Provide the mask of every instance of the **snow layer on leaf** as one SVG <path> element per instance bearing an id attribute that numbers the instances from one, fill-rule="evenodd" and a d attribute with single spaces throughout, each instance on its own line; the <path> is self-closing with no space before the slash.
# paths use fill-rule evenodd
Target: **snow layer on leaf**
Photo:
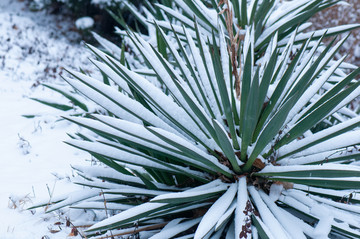
<path id="1" fill-rule="evenodd" d="M 163 230 L 148 239 L 157 239 L 172 238 L 176 235 L 180 233 L 185 231 L 194 226 L 199 222 L 201 218 L 197 218 L 195 219 L 186 221 L 186 222 L 179 223 L 174 225 L 172 223 L 171 227 L 165 228 Z M 169 225 L 171 222 L 168 224 Z"/>
<path id="2" fill-rule="evenodd" d="M 180 8 L 184 10 L 191 18 L 196 17 L 196 15 L 192 9 L 182 0 L 175 0 L 176 4 L 180 6 Z M 207 11 L 211 11 L 208 9 L 201 3 L 202 7 L 203 6 L 202 10 L 206 9 L 206 10 L 201 12 L 204 14 L 209 16 L 205 17 L 211 22 L 212 20 L 212 24 L 215 28 L 216 26 L 216 18 L 214 19 L 211 18 L 211 14 Z M 195 19 L 208 31 L 211 32 L 211 29 L 209 25 L 199 18 Z M 195 5 L 198 5 L 199 1 L 198 2 L 197 0 Z M 205 13 L 206 11 L 207 13 L 207 14 Z"/>
<path id="3" fill-rule="evenodd" d="M 147 189 L 143 188 L 134 187 L 126 185 L 121 185 L 120 189 L 112 189 L 104 190 L 102 191 L 106 194 L 120 194 L 125 195 L 132 194 L 130 195 L 149 196 L 156 196 L 168 193 L 168 191 L 152 190 Z"/>
<path id="4" fill-rule="evenodd" d="M 309 101 L 319 90 L 321 87 L 328 79 L 333 73 L 335 70 L 345 58 L 345 56 L 340 59 L 322 74 L 319 78 L 314 81 L 312 85 L 307 88 L 307 89 L 301 96 L 291 110 L 287 117 L 288 117 L 288 121 L 294 117 Z"/>
<path id="5" fill-rule="evenodd" d="M 92 116 L 107 124 L 100 123 L 99 121 L 82 118 L 74 117 L 69 118 L 85 126 L 93 127 L 98 130 L 114 135 L 116 137 L 122 138 L 129 142 L 133 142 L 139 145 L 142 145 L 151 149 L 171 155 L 190 163 L 212 171 L 212 168 L 196 160 L 189 157 L 184 156 L 183 153 L 174 147 L 160 139 L 149 131 L 142 125 L 111 117 L 107 116 L 97 115 Z M 112 127 L 108 126 L 111 125 Z"/>
<path id="6" fill-rule="evenodd" d="M 180 76 L 172 67 L 161 55 L 157 56 L 152 48 L 148 44 L 147 42 L 141 41 L 142 46 L 137 46 L 141 49 L 143 46 L 142 54 L 144 54 L 146 58 L 149 62 L 156 73 L 179 104 L 185 111 L 189 115 L 191 119 L 201 130 L 206 131 L 206 129 L 200 123 L 197 116 L 192 108 L 188 102 L 186 96 L 191 100 L 204 117 L 204 120 L 210 124 L 210 119 L 198 102 L 197 100 L 185 82 Z M 175 80 L 167 71 L 167 70 L 158 57 L 160 57 L 175 77 Z M 160 33 L 166 38 L 165 32 L 164 34 L 160 28 Z M 184 91 L 183 95 L 179 88 Z M 173 49 L 174 53 L 178 50 Z M 182 58 L 178 60 L 182 62 Z M 170 46 L 172 44 L 168 41 Z M 179 83 L 178 86 L 175 82 Z"/>
<path id="7" fill-rule="evenodd" d="M 164 162 L 159 159 L 150 156 L 137 150 L 118 143 L 115 143 L 111 141 L 99 141 L 100 143 L 104 143 L 111 146 L 122 149 L 133 154 L 140 156 L 160 164 L 166 164 L 167 167 L 175 172 L 183 173 L 184 174 L 190 177 L 195 177 L 206 178 L 207 175 L 205 173 L 193 170 L 188 167 L 186 167 Z M 137 167 L 135 164 L 134 166 L 130 160 L 129 164 L 125 164 L 125 167 L 127 167 L 133 170 L 140 171 L 144 171 L 144 173 L 148 173 L 141 167 Z"/>
<path id="8" fill-rule="evenodd" d="M 168 139 L 179 144 L 184 147 L 191 150 L 192 151 L 201 156 L 212 164 L 226 172 L 231 174 L 232 172 L 229 168 L 222 164 L 218 162 L 218 161 L 215 157 L 210 155 L 206 153 L 202 150 L 190 143 L 186 140 L 176 135 L 166 131 L 159 128 L 150 127 L 148 128 L 162 135 Z"/>
<path id="9" fill-rule="evenodd" d="M 360 206 L 358 205 L 354 205 L 343 203 L 338 202 L 325 198 L 314 195 L 310 195 L 308 196 L 315 200 L 321 203 L 323 203 L 337 208 L 346 210 L 350 212 L 359 213 L 360 215 Z"/>
<path id="10" fill-rule="evenodd" d="M 229 55 L 227 49 L 227 45 L 225 39 L 225 34 L 222 25 L 219 25 L 220 37 L 219 42 L 221 61 L 222 67 L 225 81 L 227 89 L 232 91 L 232 87 L 230 87 L 230 77 L 234 77 L 233 76 L 229 74 L 229 69 L 228 71 L 229 65 Z M 230 91 L 228 94 L 230 95 Z"/>
<path id="11" fill-rule="evenodd" d="M 138 184 L 143 185 L 145 186 L 143 182 L 140 178 L 123 174 L 121 174 L 117 171 L 111 168 L 94 167 L 74 166 L 74 170 L 75 169 L 83 173 L 88 177 L 103 178 L 107 177 L 108 178 L 119 179 L 117 180 L 121 181 Z"/>
<path id="12" fill-rule="evenodd" d="M 165 95 L 162 91 L 147 80 L 141 76 L 131 71 L 122 65 L 117 63 L 115 63 L 118 67 L 122 69 L 128 76 L 131 84 L 138 89 L 143 89 L 142 92 L 149 102 L 159 110 L 166 117 L 162 117 L 164 121 L 170 117 L 174 124 L 180 125 L 190 132 L 211 148 L 216 148 L 215 145 L 216 145 L 214 141 L 207 138 L 190 117 L 186 113 L 183 108 L 179 107 L 169 96 Z"/>
<path id="13" fill-rule="evenodd" d="M 300 228 L 305 234 L 311 237 L 313 237 L 313 233 L 314 229 L 313 227 L 306 223 L 301 219 L 297 217 L 293 214 L 286 210 L 280 207 L 279 208 L 279 209 L 282 213 L 286 215 L 287 219 L 293 224 Z"/>
<path id="14" fill-rule="evenodd" d="M 232 203 L 223 215 L 221 216 L 216 224 L 215 229 L 215 231 L 217 231 L 223 227 L 228 221 L 232 215 L 235 210 L 237 205 L 236 201 L 238 200 L 234 199 L 234 201 Z"/>
<path id="15" fill-rule="evenodd" d="M 75 205 L 71 206 L 71 208 L 90 209 L 96 209 L 105 210 L 105 208 L 108 210 L 125 210 L 129 209 L 133 207 L 132 205 L 123 204 L 107 202 L 82 202 Z"/>
<path id="16" fill-rule="evenodd" d="M 142 123 L 137 119 L 140 119 L 154 126 L 163 128 L 163 129 L 174 132 L 174 129 L 167 124 L 137 101 L 136 101 L 121 93 L 112 87 L 107 86 L 100 82 L 87 76 L 76 74 L 80 77 L 87 81 L 93 87 L 81 87 L 81 85 L 71 80 L 71 84 L 75 85 L 80 91 L 86 91 L 86 95 L 101 105 L 104 105 L 104 107 L 121 118 L 128 119 L 132 122 Z M 101 96 L 95 91 L 89 89 L 94 87 L 101 92 L 106 95 L 106 98 Z M 90 94 L 90 90 L 94 92 L 93 94 Z M 125 115 L 125 118 L 120 116 Z M 119 109 L 120 106 L 123 109 Z M 110 98 L 112 100 L 107 100 Z"/>
<path id="17" fill-rule="evenodd" d="M 201 185 L 193 188 L 190 188 L 186 191 L 188 192 L 197 191 L 202 191 L 210 189 L 216 187 L 220 186 L 224 184 L 220 179 L 215 179 L 217 180 L 214 180 L 206 184 Z"/>
<path id="18" fill-rule="evenodd" d="M 286 195 L 294 197 L 296 199 L 300 200 L 310 207 L 310 212 L 315 215 L 320 219 L 329 217 L 330 218 L 335 218 L 342 221 L 354 226 L 360 228 L 360 222 L 358 218 L 359 214 L 352 212 L 346 211 L 332 206 L 326 202 L 332 200 L 318 200 L 322 198 L 307 193 L 302 191 L 292 189 L 287 192 L 286 191 Z M 330 224 L 334 224 L 331 221 Z"/>
<path id="19" fill-rule="evenodd" d="M 294 222 L 291 217 L 288 217 L 274 202 L 271 198 L 262 191 L 259 191 L 259 194 L 263 200 L 277 219 L 288 233 L 288 234 L 293 236 L 290 238 L 301 239 L 306 239 L 306 237 L 300 227 L 295 223 Z"/>
<path id="20" fill-rule="evenodd" d="M 92 32 L 93 35 L 96 40 L 107 50 L 116 57 L 119 57 L 120 59 L 121 53 L 121 48 L 118 47 L 118 46 L 102 37 L 96 33 L 94 32 Z"/>
<path id="21" fill-rule="evenodd" d="M 142 204 L 137 206 L 129 209 L 109 218 L 97 223 L 89 228 L 88 231 L 92 231 L 100 229 L 103 227 L 105 227 L 113 225 L 123 221 L 129 221 L 129 222 L 133 221 L 133 219 L 160 209 L 167 205 L 168 204 L 162 203 L 144 203 Z"/>
<path id="22" fill-rule="evenodd" d="M 279 157 L 280 157 L 296 150 L 315 141 L 337 132 L 341 130 L 354 124 L 357 124 L 360 120 L 360 116 L 356 117 L 348 120 L 342 123 L 333 126 L 329 128 L 325 129 L 305 138 L 298 141 L 292 142 L 291 143 L 280 148 L 278 154 L 279 152 Z M 329 142 L 325 144 L 333 146 L 334 144 Z M 319 148 L 319 144 L 315 147 Z M 335 140 L 336 143 L 339 140 Z M 325 151 L 329 151 L 331 149 L 329 149 Z"/>
<path id="23" fill-rule="evenodd" d="M 287 165 L 294 165 L 309 164 L 316 163 L 320 164 L 327 163 L 329 159 L 330 160 L 337 158 L 337 157 L 348 156 L 354 155 L 354 159 L 358 153 L 354 150 L 350 152 L 352 150 L 341 149 L 339 150 L 332 150 L 310 155 L 305 156 L 293 157 L 286 157 L 278 161 L 278 163 L 284 166 Z M 352 161 L 353 159 L 349 159 L 345 161 L 347 161 L 351 160 Z"/>
<path id="24" fill-rule="evenodd" d="M 172 9 L 170 8 L 160 4 L 156 4 L 156 6 L 157 6 L 165 12 L 176 18 L 178 20 L 184 24 L 185 24 L 190 27 L 194 26 L 193 25 L 193 20 L 187 17 L 180 12 Z"/>
<path id="25" fill-rule="evenodd" d="M 300 33 L 296 35 L 295 41 L 298 41 L 308 39 L 312 36 L 315 37 L 320 37 L 324 34 L 326 33 L 329 35 L 336 32 L 341 31 L 345 31 L 348 29 L 355 28 L 359 26 L 359 24 L 348 24 L 346 25 L 338 26 L 325 29 L 318 30 L 304 33 Z M 287 43 L 288 39 L 287 37 L 279 42 L 279 45 L 284 45 Z"/>
<path id="26" fill-rule="evenodd" d="M 242 234 L 246 238 L 251 236 L 251 234 L 247 231 L 250 229 L 249 227 L 251 223 L 251 218 L 250 220 L 251 212 L 251 206 L 246 185 L 247 181 L 246 177 L 241 177 L 239 180 L 238 186 L 237 201 L 236 203 L 235 218 L 234 222 L 235 226 L 235 235 L 240 238 Z"/>
<path id="27" fill-rule="evenodd" d="M 182 199 L 186 198 L 188 199 L 197 196 L 203 195 L 216 193 L 221 192 L 227 190 L 228 185 L 227 184 L 223 184 L 206 190 L 193 190 L 189 191 L 189 190 L 181 192 L 171 193 L 160 195 L 150 200 L 152 202 L 163 201 L 163 200 Z"/>
<path id="28" fill-rule="evenodd" d="M 124 91 L 128 94 L 131 95 L 131 92 L 125 80 L 116 72 L 112 69 L 106 64 L 96 60 L 91 60 L 93 63 L 95 65 L 109 77 Z"/>
<path id="29" fill-rule="evenodd" d="M 83 190 L 74 192 L 69 194 L 66 199 L 48 208 L 47 212 L 50 212 L 59 209 L 63 207 L 72 205 L 85 199 L 93 197 L 97 195 L 101 192 L 101 190 L 91 189 L 85 189 Z"/>
<path id="30" fill-rule="evenodd" d="M 71 85 L 77 89 L 82 93 L 87 96 L 96 103 L 108 110 L 118 117 L 129 120 L 135 122 L 140 123 L 142 122 L 139 118 L 128 112 L 122 109 L 119 105 L 92 88 L 88 87 L 76 80 L 68 78 L 64 79 Z M 110 88 L 109 87 L 110 91 L 111 91 L 115 89 Z M 99 82 L 99 83 L 103 85 L 103 84 Z M 117 99 L 120 97 L 116 97 Z"/>
<path id="31" fill-rule="evenodd" d="M 354 166 L 339 164 L 335 164 L 327 163 L 329 164 L 319 165 L 300 165 L 278 166 L 267 166 L 258 173 L 276 173 L 287 172 L 306 171 L 325 170 L 325 171 L 332 170 L 345 171 L 349 171 L 360 172 L 360 166 Z"/>
<path id="32" fill-rule="evenodd" d="M 199 225 L 195 233 L 194 239 L 196 239 L 203 238 L 216 224 L 220 218 L 226 211 L 227 210 L 236 194 L 237 190 L 237 183 L 233 183 L 225 193 L 218 199 L 216 201 L 208 210 L 204 216 L 203 216 Z"/>
<path id="33" fill-rule="evenodd" d="M 334 218 L 330 210 L 328 210 L 323 206 L 313 201 L 312 201 L 304 195 L 300 196 L 299 194 L 293 196 L 298 200 L 300 200 L 309 206 L 310 206 L 310 213 L 316 216 L 319 220 L 313 232 L 313 236 L 317 238 L 327 238 L 329 233 L 330 233 L 332 223 Z M 296 192 L 292 189 L 290 193 L 289 191 L 289 195 L 292 195 Z"/>
<path id="34" fill-rule="evenodd" d="M 260 214 L 263 221 L 269 229 L 276 239 L 277 238 L 281 238 L 283 239 L 290 238 L 282 226 L 269 209 L 261 198 L 258 191 L 252 186 L 248 186 L 248 190 L 253 200 L 252 200 L 257 208 Z"/>
<path id="35" fill-rule="evenodd" d="M 349 198 L 349 197 L 351 193 L 352 195 L 352 199 L 360 201 L 360 195 L 355 193 L 353 195 L 352 193 L 355 191 L 351 190 L 339 190 L 327 189 L 315 187 L 311 187 L 299 184 L 294 184 L 293 188 L 308 192 L 312 192 L 316 194 L 320 194 L 338 197 L 341 198 Z"/>
<path id="36" fill-rule="evenodd" d="M 66 142 L 74 146 L 85 150 L 91 152 L 105 156 L 119 161 L 128 163 L 133 164 L 147 168 L 147 167 L 155 169 L 170 171 L 177 172 L 163 165 L 150 160 L 149 157 L 147 158 L 126 152 L 126 151 L 103 144 L 96 142 L 92 142 L 76 140 L 69 140 Z"/>
<path id="37" fill-rule="evenodd" d="M 332 150 L 339 149 L 351 146 L 360 144 L 360 130 L 355 130 L 357 131 L 351 131 L 332 138 L 325 141 L 317 144 L 311 147 L 293 155 L 294 157 L 310 155 L 310 154 L 314 154 Z"/>
<path id="38" fill-rule="evenodd" d="M 203 91 L 207 96 L 209 104 L 210 105 L 215 116 L 220 116 L 220 112 L 216 101 L 214 93 L 211 86 L 210 80 L 206 72 L 205 66 L 203 60 L 199 51 L 190 35 L 189 31 L 185 28 L 184 27 L 184 31 L 188 41 L 190 49 L 191 50 L 195 65 L 196 65 L 197 69 L 197 71 L 201 80 L 201 82 L 204 88 Z M 204 51 L 208 51 L 207 46 L 204 50 Z"/>

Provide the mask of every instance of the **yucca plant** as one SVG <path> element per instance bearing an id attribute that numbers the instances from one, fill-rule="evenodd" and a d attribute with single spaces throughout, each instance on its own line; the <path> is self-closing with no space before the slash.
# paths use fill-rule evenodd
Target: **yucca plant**
<path id="1" fill-rule="evenodd" d="M 263 54 L 273 34 L 277 31 L 278 37 L 277 45 L 282 49 L 289 40 L 291 33 L 296 29 L 296 38 L 294 44 L 300 45 L 304 40 L 311 39 L 310 46 L 321 37 L 328 37 L 349 31 L 358 28 L 360 24 L 351 24 L 313 31 L 304 32 L 312 24 L 306 21 L 315 13 L 339 3 L 339 0 L 305 0 L 294 2 L 269 0 L 261 1 L 256 0 L 248 1 L 229 0 L 217 2 L 213 0 L 180 0 L 172 1 L 164 0 L 156 1 L 155 5 L 148 1 L 139 2 L 135 4 L 126 0 L 117 2 L 95 1 L 113 7 L 107 9 L 111 16 L 120 24 L 123 29 L 130 30 L 137 30 L 139 36 L 147 41 L 166 58 L 166 45 L 155 25 L 161 26 L 165 33 L 171 36 L 173 30 L 177 33 L 181 41 L 185 38 L 181 25 L 186 26 L 191 36 L 196 37 L 194 18 L 202 28 L 205 37 L 212 38 L 212 31 L 217 32 L 220 24 L 222 26 L 227 37 L 243 38 L 246 31 L 243 29 L 254 25 L 256 30 L 254 35 L 255 47 L 255 60 L 259 59 Z M 144 69 L 144 60 L 137 48 L 127 36 L 126 31 L 116 28 L 118 34 L 123 37 L 122 47 L 120 48 L 114 44 L 94 33 L 94 37 L 104 49 L 106 53 L 124 63 L 126 58 L 133 58 L 125 63 L 139 74 L 157 77 L 151 69 Z M 74 109 L 78 112 L 78 108 L 83 109 L 87 102 L 80 94 L 76 96 L 76 102 L 69 98 L 68 90 L 76 94 L 76 90 L 69 90 L 68 87 L 51 85 L 52 89 L 64 95 L 64 97 L 70 100 L 70 104 L 60 104 L 44 99 L 33 99 L 59 109 L 68 111 Z M 136 20 L 135 26 L 129 27 L 123 16 L 125 10 L 130 12 Z M 350 64 L 341 63 L 341 68 L 357 69 Z M 231 51 L 237 51 L 243 48 L 235 49 L 238 44 L 232 45 Z M 109 84 L 106 74 L 102 74 L 104 82 Z M 241 61 L 240 54 L 232 54 L 238 57 L 237 62 Z M 140 33 L 140 29 L 145 29 L 147 33 Z M 214 34 L 217 41 L 218 34 Z M 49 86 L 44 84 L 45 88 Z"/>
<path id="2" fill-rule="evenodd" d="M 255 29 L 254 34 L 254 45 L 257 57 L 264 51 L 272 36 L 276 31 L 278 34 L 278 40 L 279 46 L 285 46 L 289 39 L 292 32 L 297 28 L 298 33 L 295 40 L 296 43 L 301 43 L 312 35 L 313 40 L 318 39 L 323 35 L 330 36 L 345 32 L 359 27 L 359 24 L 351 24 L 330 28 L 326 30 L 310 31 L 306 31 L 312 24 L 306 21 L 316 13 L 324 9 L 332 6 L 340 2 L 339 0 L 316 0 L 286 1 L 266 0 L 262 1 L 256 0 L 223 0 L 219 1 L 213 0 L 180 0 L 170 1 L 162 0 L 155 4 L 155 6 L 145 1 L 141 7 L 139 12 L 137 8 L 129 2 L 123 1 L 125 8 L 132 12 L 139 25 L 148 30 L 149 36 L 141 35 L 154 45 L 159 42 L 155 36 L 157 32 L 151 30 L 154 26 L 154 19 L 157 19 L 157 24 L 165 30 L 175 31 L 182 40 L 183 34 L 182 28 L 179 24 L 184 24 L 188 29 L 192 36 L 196 35 L 195 31 L 194 18 L 204 30 L 205 36 L 211 38 L 211 31 L 218 33 L 220 23 L 224 29 L 230 29 L 241 37 L 246 33 L 245 28 L 254 25 Z M 117 14 L 111 12 L 112 16 L 116 19 L 125 30 L 129 28 L 121 17 L 122 13 L 120 10 Z M 227 16 L 224 11 L 231 11 L 232 22 L 228 21 Z M 119 34 L 126 36 L 126 32 L 117 28 Z"/>
<path id="3" fill-rule="evenodd" d="M 260 54 L 256 38 L 259 25 L 253 24 L 245 27 L 244 39 L 238 38 L 222 25 L 210 33 L 195 19 L 190 29 L 184 25 L 180 28 L 155 25 L 166 51 L 159 51 L 135 33 L 128 32 L 128 36 L 151 72 L 151 77 L 136 73 L 124 59 L 119 60 L 89 45 L 98 59 L 92 61 L 113 83 L 106 84 L 80 72 L 69 71 L 71 76 L 64 79 L 72 86 L 108 111 L 109 115 L 94 114 L 89 117 L 65 117 L 70 121 L 89 129 L 94 134 L 74 136 L 66 143 L 88 152 L 102 164 L 91 167 L 74 167 L 79 175 L 73 182 L 85 186 L 86 190 L 52 200 L 47 212 L 66 207 L 104 211 L 112 210 L 111 216 L 99 216 L 96 223 L 86 230 L 87 237 L 102 238 L 135 234 L 143 238 L 290 238 L 324 238 L 330 237 L 360 238 L 360 198 L 357 193 L 360 187 L 360 167 L 356 165 L 360 155 L 360 116 L 345 107 L 360 94 L 360 82 L 354 80 L 360 69 L 344 74 L 344 57 L 334 61 L 334 56 L 345 40 L 322 47 L 321 40 L 329 32 L 299 40 L 298 29 L 293 29 L 289 38 L 281 38 L 279 31 L 274 31 Z M 232 18 L 225 17 L 226 26 L 233 26 Z M 279 39 L 286 39 L 286 44 L 279 44 Z"/>

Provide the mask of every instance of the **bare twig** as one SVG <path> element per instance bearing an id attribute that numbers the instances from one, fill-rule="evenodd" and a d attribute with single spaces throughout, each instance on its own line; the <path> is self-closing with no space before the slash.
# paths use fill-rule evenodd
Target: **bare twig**
<path id="1" fill-rule="evenodd" d="M 131 232 L 135 234 L 136 233 L 143 231 L 145 231 L 157 229 L 162 228 L 168 224 L 168 222 L 164 223 L 163 223 L 149 226 L 137 229 L 133 231 L 125 232 L 121 233 L 108 236 L 106 236 L 98 238 L 99 239 L 104 239 L 111 238 L 113 236 L 120 236 L 130 234 Z"/>
<path id="2" fill-rule="evenodd" d="M 101 193 L 103 197 L 104 201 L 104 206 L 107 219 L 108 218 L 109 218 L 107 207 L 106 203 L 107 205 L 107 203 L 103 190 L 101 190 Z M 111 231 L 110 230 L 111 238 L 115 238 L 114 237 Z"/>
<path id="3" fill-rule="evenodd" d="M 236 34 L 234 37 L 234 33 L 233 26 L 234 26 L 233 19 L 233 11 L 230 7 L 228 0 L 223 0 L 219 2 L 219 5 L 224 4 L 222 5 L 226 5 L 225 8 L 218 14 L 224 14 L 225 18 L 226 27 L 228 32 L 229 38 L 228 51 L 230 55 L 230 58 L 232 66 L 232 74 L 235 78 L 235 88 L 236 96 L 240 101 L 241 93 L 241 84 L 240 79 L 241 73 L 241 57 L 237 54 L 241 54 L 240 53 L 239 49 L 241 40 L 242 40 L 239 34 L 238 30 Z M 239 28 L 241 27 L 237 26 L 239 30 L 241 29 Z M 238 62 L 238 58 L 239 60 L 240 62 Z"/>

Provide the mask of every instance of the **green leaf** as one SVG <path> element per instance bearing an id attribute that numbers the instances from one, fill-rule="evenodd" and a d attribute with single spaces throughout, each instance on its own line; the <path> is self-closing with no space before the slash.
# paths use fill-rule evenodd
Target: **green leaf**
<path id="1" fill-rule="evenodd" d="M 233 183 L 225 193 L 213 204 L 202 218 L 199 224 L 195 233 L 194 239 L 201 238 L 205 237 L 216 225 L 217 221 L 222 217 L 231 204 L 236 195 L 237 191 L 237 187 L 238 185 L 237 183 Z"/>
<path id="2" fill-rule="evenodd" d="M 244 27 L 248 24 L 247 17 L 248 17 L 247 14 L 247 0 L 241 0 L 240 10 L 241 22 L 241 26 L 244 30 L 246 28 Z"/>
<path id="3" fill-rule="evenodd" d="M 300 58 L 306 49 L 307 44 L 311 41 L 306 42 L 308 43 L 302 45 L 302 46 L 291 62 L 289 66 L 286 69 L 284 73 L 281 78 L 277 84 L 275 89 L 268 102 L 265 108 L 261 113 L 260 118 L 255 130 L 253 138 L 253 141 L 255 141 L 262 129 L 263 129 L 264 125 L 275 112 L 275 106 L 280 104 L 281 95 L 284 94 L 285 88 L 289 80 L 292 75 L 295 68 L 298 64 L 301 58 Z M 288 51 L 291 51 L 291 45 L 289 45 Z M 283 64 L 287 62 L 284 60 L 280 63 Z"/>
<path id="4" fill-rule="evenodd" d="M 240 173 L 242 171 L 241 170 L 237 161 L 235 152 L 232 146 L 226 131 L 223 128 L 219 122 L 213 119 L 213 123 L 215 131 L 219 140 L 219 142 L 220 146 L 228 160 L 229 160 L 231 164 L 233 169 L 236 173 Z"/>
<path id="5" fill-rule="evenodd" d="M 69 93 L 65 92 L 65 91 L 58 88 L 57 87 L 46 84 L 41 84 L 48 88 L 57 92 L 61 94 L 68 99 L 76 106 L 77 106 L 87 112 L 88 111 L 88 107 L 83 103 L 81 102 L 73 96 L 72 97 L 71 92 Z"/>
<path id="6" fill-rule="evenodd" d="M 170 206 L 170 205 L 163 203 L 144 203 L 129 209 L 118 214 L 114 216 L 97 223 L 86 230 L 86 232 L 101 231 L 113 229 L 119 227 L 120 227 L 125 224 L 132 222 L 134 222 L 139 219 L 143 218 L 150 214 L 159 210 L 164 209 Z"/>
<path id="7" fill-rule="evenodd" d="M 292 107 L 296 102 L 296 100 L 295 102 L 296 97 L 292 97 L 285 103 L 284 104 L 281 108 L 270 120 L 261 132 L 254 146 L 254 148 L 248 160 L 243 168 L 244 171 L 248 171 L 259 155 L 264 149 L 267 144 L 277 135 L 280 129 L 284 126 L 283 123 L 284 123 L 289 112 Z"/>
<path id="8" fill-rule="evenodd" d="M 216 158 L 210 155 L 207 156 L 197 148 L 192 145 L 188 142 L 178 136 L 165 132 L 162 129 L 149 127 L 147 129 L 152 133 L 172 146 L 177 148 L 178 149 L 184 154 L 189 157 L 197 160 L 204 164 L 209 166 L 210 167 L 216 172 L 220 172 L 226 176 L 230 176 L 231 175 L 231 171 L 226 167 L 218 162 Z"/>
<path id="9" fill-rule="evenodd" d="M 194 201 L 199 202 L 211 199 L 217 195 L 221 194 L 225 191 L 227 190 L 228 185 L 223 184 L 225 185 L 221 185 L 205 190 L 195 190 L 180 192 L 175 193 L 171 193 L 160 195 L 150 200 L 152 202 L 163 203 L 176 204 L 180 204 L 188 202 L 192 202 Z"/>
<path id="10" fill-rule="evenodd" d="M 71 106 L 66 105 L 64 104 L 60 104 L 53 102 L 52 102 L 49 100 L 43 100 L 35 98 L 29 98 L 31 99 L 38 102 L 51 107 L 54 108 L 64 111 L 68 111 L 72 109 L 74 108 Z"/>
<path id="11" fill-rule="evenodd" d="M 360 181 L 358 177 L 360 172 L 360 168 L 356 166 L 351 165 L 342 165 L 338 164 L 334 165 L 328 164 L 318 166 L 312 165 L 298 165 L 292 166 L 266 167 L 255 175 L 266 177 L 268 177 L 272 180 L 291 182 L 299 184 L 308 185 L 318 187 L 340 189 L 352 189 L 360 187 Z"/>
<path id="12" fill-rule="evenodd" d="M 346 86 L 350 84 L 353 79 L 360 73 L 360 67 L 359 67 L 350 74 L 340 81 L 324 94 L 313 104 L 311 106 L 307 111 L 307 112 L 303 114 L 303 115 L 300 119 L 304 118 L 307 114 L 308 116 L 310 112 L 312 112 L 320 106 L 324 104 L 324 103 L 328 101 L 332 98 L 340 93 Z"/>
<path id="13" fill-rule="evenodd" d="M 265 239 L 270 239 L 274 237 L 271 234 L 271 233 L 267 227 L 261 220 L 259 217 L 253 214 L 251 216 L 253 224 L 256 228 L 260 237 L 260 238 Z"/>
<path id="14" fill-rule="evenodd" d="M 253 133 L 256 126 L 258 112 L 260 111 L 258 107 L 260 106 L 259 101 L 259 67 L 256 71 L 255 75 L 253 78 L 250 90 L 245 108 L 242 122 L 243 122 L 242 128 L 242 132 L 241 153 L 241 158 L 244 162 L 246 159 L 248 146 L 250 145 L 252 138 Z"/>
<path id="15" fill-rule="evenodd" d="M 198 6 L 198 2 L 196 2 L 192 0 L 183 0 L 191 11 L 192 11 L 192 15 L 190 15 L 191 18 L 194 17 L 201 19 L 204 23 L 203 27 L 207 27 L 207 28 L 211 27 L 212 29 L 213 30 L 217 32 L 217 27 L 213 25 L 206 15 L 204 13 L 203 9 L 202 9 Z M 182 5 L 181 4 L 177 5 L 181 8 L 182 8 Z"/>
<path id="16" fill-rule="evenodd" d="M 275 145 L 275 149 L 277 149 L 300 136 L 301 135 L 317 123 L 322 120 L 329 115 L 335 107 L 336 107 L 350 94 L 360 86 L 360 81 L 339 93 L 332 98 L 321 105 L 296 124 L 291 130 L 289 130 L 285 137 L 284 137 Z"/>
<path id="17" fill-rule="evenodd" d="M 238 141 L 237 136 L 235 125 L 235 121 L 234 119 L 232 106 L 229 99 L 228 88 L 224 78 L 224 73 L 223 71 L 228 69 L 222 69 L 221 62 L 219 54 L 219 50 L 215 42 L 215 37 L 213 33 L 213 35 L 214 43 L 212 51 L 214 51 L 212 55 L 214 60 L 214 69 L 216 77 L 217 84 L 218 86 L 221 99 L 222 107 L 224 111 L 228 127 L 229 127 L 232 142 L 233 146 L 234 149 L 239 150 L 240 148 Z M 237 112 L 234 113 L 237 114 Z"/>

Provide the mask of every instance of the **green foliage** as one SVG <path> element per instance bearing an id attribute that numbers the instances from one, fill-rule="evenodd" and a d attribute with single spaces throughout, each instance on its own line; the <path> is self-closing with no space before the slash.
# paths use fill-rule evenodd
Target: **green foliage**
<path id="1" fill-rule="evenodd" d="M 49 207 L 48 212 L 68 206 L 79 209 L 105 210 L 98 204 L 102 193 L 116 215 L 97 222 L 85 231 L 88 237 L 137 234 L 142 238 L 248 238 L 252 235 L 264 238 L 317 238 L 331 236 L 342 236 L 346 238 L 359 238 L 360 198 L 355 192 L 359 191 L 360 167 L 356 165 L 359 155 L 360 133 L 359 128 L 360 116 L 346 107 L 360 92 L 359 82 L 354 80 L 360 69 L 349 71 L 343 63 L 344 58 L 334 61 L 334 56 L 344 42 L 343 40 L 325 47 L 321 43 L 323 38 L 359 26 L 355 25 L 323 31 L 314 31 L 305 39 L 304 26 L 307 19 L 316 12 L 338 1 L 304 1 L 277 6 L 274 1 L 232 1 L 236 18 L 231 18 L 230 7 L 211 1 L 205 3 L 197 0 L 178 0 L 174 3 L 183 16 L 164 5 L 156 7 L 171 16 L 174 23 L 184 23 L 181 27 L 162 20 L 144 24 L 155 28 L 156 41 L 152 45 L 139 34 L 127 31 L 127 41 L 138 54 L 135 60 L 126 59 L 124 51 L 96 35 L 107 53 L 89 45 L 99 61 L 93 61 L 107 79 L 104 83 L 82 73 L 69 71 L 70 76 L 64 79 L 72 86 L 108 111 L 108 115 L 93 114 L 89 117 L 65 117 L 70 121 L 90 130 L 99 137 L 73 136 L 67 143 L 89 153 L 102 164 L 96 167 L 75 167 L 79 175 L 75 182 L 89 189 L 85 192 L 65 196 Z M 220 13 L 218 24 L 213 16 L 216 10 Z M 313 132 L 314 126 L 328 124 Z M 208 9 L 212 2 L 216 9 Z"/>

